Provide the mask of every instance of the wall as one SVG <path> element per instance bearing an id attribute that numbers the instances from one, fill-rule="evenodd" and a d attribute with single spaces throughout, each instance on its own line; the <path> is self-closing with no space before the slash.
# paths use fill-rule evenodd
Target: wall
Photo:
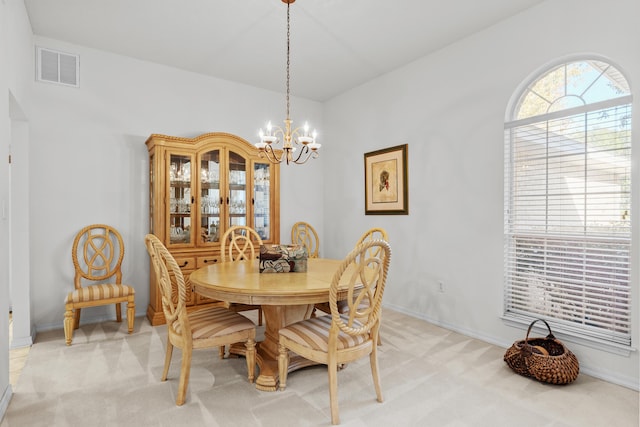
<path id="1" fill-rule="evenodd" d="M 7 102 L 0 101 L 0 203 L 8 197 L 8 165 L 2 160 L 8 152 L 8 143 L 10 139 L 10 125 L 8 109 L 8 94 L 7 67 L 8 59 L 6 42 L 7 38 L 7 7 L 4 2 L 0 2 L 0 99 Z M 9 381 L 9 340 L 8 317 L 3 314 L 0 318 L 0 420 L 4 414 L 11 398 L 12 390 Z M 0 313 L 7 313 L 9 309 L 9 282 L 8 278 L 9 252 L 9 240 L 8 236 L 9 230 L 7 221 L 0 219 L 0 273 L 0 309 Z"/>
<path id="2" fill-rule="evenodd" d="M 521 83 L 546 64 L 574 54 L 597 54 L 615 63 L 625 72 L 632 85 L 635 111 L 633 146 L 635 212 L 640 188 L 637 168 L 640 155 L 640 56 L 638 52 L 637 18 L 640 14 L 640 3 L 635 0 L 616 0 L 608 2 L 576 0 L 553 0 L 545 3 L 333 99 L 325 104 L 328 140 L 344 149 L 341 153 L 327 150 L 324 166 L 325 195 L 325 235 L 330 256 L 344 256 L 362 232 L 372 226 L 382 226 L 388 230 L 393 250 L 393 258 L 385 300 L 386 305 L 475 337 L 507 347 L 515 340 L 524 337 L 524 330 L 505 325 L 501 319 L 503 288 L 503 125 L 509 100 Z M 409 216 L 364 216 L 363 153 L 405 143 L 409 143 Z M 569 344 L 581 361 L 583 371 L 636 389 L 639 385 L 639 351 L 620 355 L 576 343 Z M 633 226 L 634 251 L 633 268 L 633 344 L 638 346 L 639 215 L 634 215 Z M 444 281 L 445 293 L 438 292 L 438 281 Z M 333 206 L 353 206 L 349 209 L 335 210 Z"/>
<path id="3" fill-rule="evenodd" d="M 11 398 L 12 390 L 9 381 L 9 352 L 8 319 L 6 315 L 12 301 L 10 290 L 11 286 L 20 286 L 26 295 L 29 291 L 29 283 L 11 279 L 9 267 L 16 236 L 11 235 L 10 224 L 14 219 L 12 215 L 12 200 L 16 192 L 27 195 L 28 189 L 24 184 L 14 184 L 15 177 L 9 168 L 8 159 L 9 153 L 24 152 L 24 147 L 15 147 L 15 141 L 22 138 L 14 138 L 16 128 L 25 129 L 25 113 L 28 109 L 32 72 L 31 29 L 24 5 L 23 0 L 1 0 L 0 5 L 0 100 L 0 165 L 0 313 L 4 313 L 0 318 L 0 417 L 1 419 Z M 28 336 L 30 329 L 30 311 L 28 307 L 19 314 L 14 312 L 14 341 L 17 335 L 23 333 Z M 26 245 L 18 245 L 25 254 Z M 28 160 L 18 155 L 22 161 Z M 16 120 L 21 122 L 15 127 Z"/>
<path id="4" fill-rule="evenodd" d="M 270 119 L 275 122 L 284 119 L 284 95 L 170 68 L 48 39 L 36 38 L 37 45 L 80 55 L 80 89 L 45 83 L 34 83 L 30 133 L 31 274 L 34 321 L 38 330 L 62 328 L 63 300 L 74 284 L 70 250 L 75 233 L 84 225 L 103 222 L 116 226 L 124 237 L 126 250 L 122 279 L 136 287 L 136 315 L 144 315 L 148 305 L 148 257 L 142 240 L 148 231 L 148 157 L 145 141 L 151 133 L 192 137 L 203 133 L 219 131 L 232 133 L 255 143 L 258 128 Z M 322 203 L 317 194 L 322 194 L 322 158 L 307 166 L 283 166 L 281 175 L 282 187 L 281 241 L 289 242 L 291 225 L 308 210 L 314 223 L 322 226 Z M 293 98 L 292 103 L 292 118 L 300 122 L 306 119 L 323 129 L 321 104 Z M 83 321 L 88 322 L 114 317 L 113 307 L 98 307 L 82 311 Z M 314 191 L 308 192 L 305 183 L 314 183 Z"/>

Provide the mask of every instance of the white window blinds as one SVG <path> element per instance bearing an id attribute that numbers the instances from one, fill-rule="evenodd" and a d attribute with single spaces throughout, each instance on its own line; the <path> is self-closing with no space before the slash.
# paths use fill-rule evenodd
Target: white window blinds
<path id="1" fill-rule="evenodd" d="M 557 111 L 552 111 L 507 123 L 505 129 L 505 316 L 525 320 L 533 318 L 553 319 L 558 331 L 586 338 L 629 346 L 631 342 L 630 275 L 631 225 L 631 95 Z"/>

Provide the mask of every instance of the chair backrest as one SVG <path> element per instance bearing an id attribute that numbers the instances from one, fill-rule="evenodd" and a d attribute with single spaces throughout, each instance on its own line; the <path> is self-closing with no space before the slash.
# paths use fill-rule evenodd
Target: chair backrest
<path id="1" fill-rule="evenodd" d="M 383 240 L 388 242 L 388 236 L 386 231 L 383 228 L 375 227 L 366 231 L 358 240 L 357 245 L 368 241 L 377 240 Z M 380 249 L 374 247 L 369 250 L 369 255 L 375 257 L 379 254 L 375 253 Z"/>
<path id="2" fill-rule="evenodd" d="M 154 234 L 147 234 L 145 237 L 145 245 L 149 254 L 153 266 L 158 287 L 161 293 L 162 306 L 166 321 L 169 331 L 175 334 L 181 335 L 180 331 L 190 331 L 188 323 L 187 312 L 186 308 L 187 302 L 187 291 L 184 276 L 177 262 L 173 256 L 159 239 Z M 183 333 L 185 338 L 190 339 L 190 333 Z"/>
<path id="3" fill-rule="evenodd" d="M 337 334 L 338 329 L 352 336 L 366 334 L 373 329 L 374 333 L 372 338 L 377 340 L 381 310 L 381 304 L 390 263 L 391 250 L 389 244 L 383 240 L 371 240 L 358 245 L 349 253 L 335 273 L 332 280 L 329 303 L 332 319 L 332 331 Z M 341 308 L 338 307 L 338 297 L 340 292 L 344 293 L 347 286 L 346 299 L 340 299 Z M 346 322 L 341 316 L 341 314 L 349 318 Z M 372 253 L 378 254 L 375 256 L 368 255 Z M 357 288 L 362 285 L 361 289 Z"/>
<path id="4" fill-rule="evenodd" d="M 291 232 L 291 243 L 301 245 L 307 249 L 308 258 L 317 258 L 319 253 L 319 239 L 316 230 L 309 224 L 305 222 L 296 222 L 293 226 Z"/>
<path id="5" fill-rule="evenodd" d="M 109 225 L 99 224 L 94 224 L 85 227 L 79 231 L 74 240 L 72 248 L 72 258 L 75 270 L 74 285 L 77 290 L 81 288 L 83 279 L 95 282 L 103 282 L 115 276 L 115 284 L 121 284 L 122 278 L 121 266 L 124 256 L 124 244 L 121 236 L 117 230 Z"/>
<path id="6" fill-rule="evenodd" d="M 258 257 L 260 252 L 260 247 L 263 243 L 258 233 L 250 227 L 244 226 L 232 226 L 225 232 L 221 241 L 221 256 L 222 262 L 254 259 Z"/>

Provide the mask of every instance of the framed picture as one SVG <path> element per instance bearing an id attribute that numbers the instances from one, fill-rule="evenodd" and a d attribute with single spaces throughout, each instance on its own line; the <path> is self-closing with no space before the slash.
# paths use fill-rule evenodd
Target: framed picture
<path id="1" fill-rule="evenodd" d="M 408 187 L 407 154 L 408 146 L 406 144 L 370 152 L 364 154 L 365 170 L 365 215 L 371 215 L 408 214 Z"/>

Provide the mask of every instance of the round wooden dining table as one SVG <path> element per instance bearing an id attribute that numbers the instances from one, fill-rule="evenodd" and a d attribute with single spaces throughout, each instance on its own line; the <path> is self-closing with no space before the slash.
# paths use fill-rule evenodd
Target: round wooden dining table
<path id="1" fill-rule="evenodd" d="M 329 298 L 329 290 L 334 275 L 343 260 L 311 258 L 307 260 L 307 272 L 273 273 L 259 273 L 259 260 L 220 263 L 204 267 L 191 273 L 190 279 L 196 293 L 214 299 L 233 303 L 261 305 L 263 310 L 265 327 L 264 340 L 258 343 L 256 360 L 261 372 L 256 380 L 256 388 L 265 391 L 276 391 L 278 386 L 278 352 L 279 330 L 288 325 L 310 317 L 313 312 L 315 303 L 327 302 Z M 315 363 L 291 353 L 290 357 L 289 372 Z M 344 293 L 338 292 L 338 299 L 346 298 L 347 288 L 345 284 Z M 233 352 L 242 353 L 245 346 L 236 346 Z"/>

